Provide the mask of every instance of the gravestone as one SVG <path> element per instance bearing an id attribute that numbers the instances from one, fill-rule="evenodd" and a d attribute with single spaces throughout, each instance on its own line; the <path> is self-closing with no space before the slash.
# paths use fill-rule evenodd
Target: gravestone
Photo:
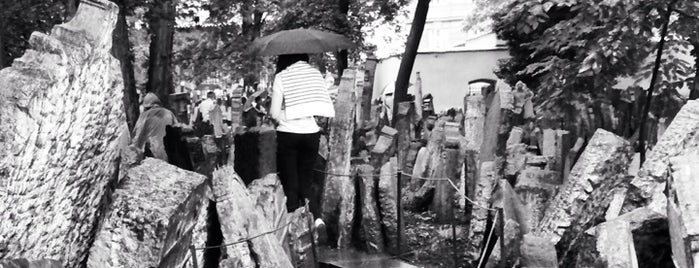
<path id="1" fill-rule="evenodd" d="M 354 70 L 349 69 L 344 71 L 338 90 L 338 94 L 334 109 L 337 115 L 332 119 L 329 140 L 330 148 L 326 170 L 328 174 L 324 183 L 321 205 L 321 216 L 326 225 L 329 241 L 341 248 L 349 246 L 351 242 L 352 226 L 354 218 L 356 190 L 355 189 L 354 176 L 348 176 L 351 171 L 351 157 L 352 135 L 354 131 L 354 87 Z"/>
<path id="2" fill-rule="evenodd" d="M 98 231 L 87 262 L 87 267 L 182 267 L 187 263 L 191 263 L 190 245 L 194 245 L 193 232 L 198 226 L 198 220 L 205 215 L 211 189 L 203 175 L 181 169 L 156 158 L 146 158 L 141 164 L 129 169 L 124 180 L 114 192 L 114 199 L 104 221 Z M 202 260 L 204 251 L 199 251 L 197 259 Z"/>
<path id="3" fill-rule="evenodd" d="M 112 35 L 117 19 L 118 7 L 108 0 L 83 0 L 75 15 L 69 22 L 54 26 L 49 34 L 34 32 L 29 39 L 28 48 L 22 57 L 15 59 L 12 66 L 0 70 L 0 182 L 0 259 L 23 258 L 34 260 L 49 259 L 60 261 L 64 267 L 76 267 L 87 260 L 89 246 L 95 237 L 96 229 L 109 205 L 110 193 L 118 179 L 119 154 L 119 136 L 126 127 L 122 98 L 123 84 L 119 61 L 111 55 Z"/>

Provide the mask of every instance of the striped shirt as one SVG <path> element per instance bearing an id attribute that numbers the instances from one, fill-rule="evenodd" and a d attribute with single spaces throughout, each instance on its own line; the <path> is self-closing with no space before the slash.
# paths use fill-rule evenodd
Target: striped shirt
<path id="1" fill-rule="evenodd" d="M 270 108 L 270 115 L 277 120 L 279 124 L 277 128 L 278 131 L 303 134 L 317 132 L 319 129 L 313 116 L 334 117 L 334 108 L 328 92 L 326 88 L 326 84 L 320 73 L 306 62 L 301 61 L 293 64 L 275 76 L 272 97 L 272 104 Z"/>
<path id="2" fill-rule="evenodd" d="M 310 116 L 334 117 L 334 108 L 328 92 L 326 84 L 320 72 L 305 62 L 301 61 L 293 64 L 278 74 L 281 78 L 282 88 L 284 98 L 283 109 L 285 110 L 287 119 L 292 119 Z"/>

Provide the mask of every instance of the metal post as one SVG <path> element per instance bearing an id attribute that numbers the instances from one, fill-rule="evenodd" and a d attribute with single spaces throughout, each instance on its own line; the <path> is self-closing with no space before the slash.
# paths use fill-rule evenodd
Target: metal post
<path id="1" fill-rule="evenodd" d="M 397 251 L 396 251 L 398 255 L 402 254 L 401 240 L 402 236 L 402 206 L 401 202 L 402 188 L 402 175 L 400 169 L 397 173 L 397 198 L 396 196 L 397 212 Z"/>
<path id="2" fill-rule="evenodd" d="M 452 236 L 452 250 L 454 265 L 454 267 L 458 267 L 457 247 L 456 232 L 456 221 L 455 206 L 455 202 L 452 201 L 451 204 L 452 204 L 451 208 L 452 212 L 451 218 Z"/>
<path id="3" fill-rule="evenodd" d="M 194 246 L 195 245 L 190 245 L 189 247 L 191 255 L 192 255 L 192 260 L 193 262 L 192 267 L 194 268 L 198 268 L 198 261 L 196 255 L 196 250 Z"/>
<path id="4" fill-rule="evenodd" d="M 308 214 L 310 215 L 308 218 L 309 231 L 311 236 L 311 243 L 313 259 L 314 267 L 316 268 L 320 267 L 318 266 L 317 251 L 315 239 L 315 230 L 313 220 L 313 214 L 312 214 L 309 209 Z M 307 209 L 308 207 L 308 202 L 306 205 Z"/>

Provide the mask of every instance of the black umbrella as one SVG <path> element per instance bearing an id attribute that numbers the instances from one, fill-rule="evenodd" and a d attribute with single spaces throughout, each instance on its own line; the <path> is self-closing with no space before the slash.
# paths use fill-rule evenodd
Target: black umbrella
<path id="1" fill-rule="evenodd" d="M 319 53 L 344 49 L 350 49 L 358 46 L 343 35 L 327 32 L 309 29 L 296 29 L 277 32 L 267 36 L 256 39 L 246 53 L 266 56 L 288 54 L 310 54 Z"/>

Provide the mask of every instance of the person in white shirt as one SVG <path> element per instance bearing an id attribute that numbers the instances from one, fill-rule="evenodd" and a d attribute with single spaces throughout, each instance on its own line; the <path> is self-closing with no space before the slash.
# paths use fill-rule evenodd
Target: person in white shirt
<path id="1" fill-rule="evenodd" d="M 198 108 L 197 110 L 202 116 L 202 121 L 206 122 L 210 122 L 210 113 L 214 108 L 216 105 L 216 100 L 215 93 L 211 91 L 207 93 L 207 98 L 200 103 Z"/>
<path id="2" fill-rule="evenodd" d="M 201 118 L 201 125 L 198 125 L 199 131 L 204 135 L 209 135 L 213 134 L 213 126 L 211 123 L 211 113 L 216 106 L 215 97 L 215 93 L 210 90 L 207 94 L 207 98 L 202 101 L 201 102 L 196 109 L 196 113 L 193 118 L 196 123 L 200 116 Z"/>
<path id="3" fill-rule="evenodd" d="M 327 86 L 320 72 L 308 63 L 308 54 L 294 54 L 292 55 L 280 55 L 277 60 L 277 72 L 274 79 L 272 97 L 269 115 L 277 122 L 277 168 L 287 199 L 287 211 L 293 211 L 305 204 L 305 199 L 310 197 L 310 182 L 313 175 L 313 170 L 318 152 L 320 135 L 320 129 L 316 122 L 314 116 L 331 117 L 335 115 L 334 107 L 327 90 Z"/>

